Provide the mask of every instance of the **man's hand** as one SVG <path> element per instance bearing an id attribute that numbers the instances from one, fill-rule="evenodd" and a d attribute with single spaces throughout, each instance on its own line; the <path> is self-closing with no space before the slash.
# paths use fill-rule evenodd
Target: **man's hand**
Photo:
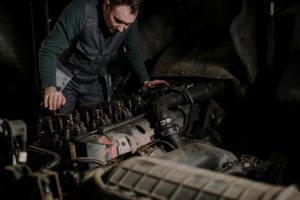
<path id="1" fill-rule="evenodd" d="M 44 89 L 43 96 L 43 100 L 44 98 L 43 104 L 44 102 L 44 107 L 49 109 L 50 110 L 56 110 L 60 108 L 60 107 L 66 103 L 66 99 L 62 93 L 63 92 L 57 91 L 56 87 L 47 87 Z"/>
<path id="2" fill-rule="evenodd" d="M 168 86 L 170 84 L 164 80 L 152 80 L 150 81 L 145 81 L 144 83 L 144 87 L 148 89 L 156 87 L 160 85 L 164 85 Z"/>

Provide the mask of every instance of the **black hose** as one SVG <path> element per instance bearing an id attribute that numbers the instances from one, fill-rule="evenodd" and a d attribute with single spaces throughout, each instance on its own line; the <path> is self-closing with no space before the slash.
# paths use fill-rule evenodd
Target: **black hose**
<path id="1" fill-rule="evenodd" d="M 154 104 L 153 111 L 154 117 L 158 123 L 157 126 L 159 133 L 163 140 L 166 140 L 171 143 L 176 147 L 182 146 L 183 144 L 181 140 L 178 135 L 179 129 L 170 115 L 170 110 L 177 108 L 178 105 L 192 104 L 196 102 L 202 101 L 206 101 L 210 99 L 214 96 L 222 92 L 223 92 L 225 86 L 223 82 L 210 82 L 186 89 L 183 93 L 178 94 L 173 92 L 165 95 L 157 99 L 156 103 Z"/>
<path id="2" fill-rule="evenodd" d="M 32 150 L 38 152 L 40 152 L 47 155 L 48 156 L 49 156 L 53 157 L 52 161 L 51 161 L 40 168 L 40 170 L 47 169 L 52 169 L 57 166 L 59 165 L 57 164 L 59 164 L 61 160 L 61 156 L 57 153 L 52 151 L 50 151 L 46 149 L 35 146 L 29 146 L 28 150 Z"/>
<path id="3" fill-rule="evenodd" d="M 107 165 L 107 161 L 106 163 L 105 161 L 94 158 L 88 157 L 78 157 L 73 159 L 72 159 L 65 162 L 65 164 L 80 163 L 91 163 L 98 164 L 100 166 L 105 166 Z"/>

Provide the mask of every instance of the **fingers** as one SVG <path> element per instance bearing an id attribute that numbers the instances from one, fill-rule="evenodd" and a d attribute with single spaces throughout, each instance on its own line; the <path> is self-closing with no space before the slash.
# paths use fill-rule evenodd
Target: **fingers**
<path id="1" fill-rule="evenodd" d="M 159 85 L 169 85 L 169 83 L 164 80 L 154 80 L 152 81 L 154 86 Z"/>
<path id="2" fill-rule="evenodd" d="M 62 104 L 63 105 L 65 105 L 66 101 L 66 99 L 63 95 Z"/>
<path id="3" fill-rule="evenodd" d="M 66 103 L 66 99 L 63 94 L 59 91 L 53 91 L 46 93 L 44 96 L 44 107 L 49 109 L 50 110 L 56 110 L 60 108 L 60 107 Z"/>
<path id="4" fill-rule="evenodd" d="M 146 81 L 144 85 L 146 88 L 153 88 L 160 85 L 164 85 L 168 86 L 170 84 L 164 80 L 153 80 L 151 81 Z"/>

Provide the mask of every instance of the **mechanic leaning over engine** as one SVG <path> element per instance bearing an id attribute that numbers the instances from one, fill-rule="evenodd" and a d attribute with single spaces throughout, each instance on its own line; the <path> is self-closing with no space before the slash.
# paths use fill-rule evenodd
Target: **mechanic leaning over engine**
<path id="1" fill-rule="evenodd" d="M 163 80 L 150 80 L 147 70 L 138 47 L 138 29 L 137 18 L 142 0 L 74 0 L 65 8 L 55 25 L 53 29 L 44 40 L 41 45 L 39 52 L 39 64 L 42 83 L 42 87 L 43 103 L 44 107 L 50 110 L 55 110 L 59 109 L 59 113 L 72 113 L 77 104 L 84 106 L 94 105 L 104 100 L 104 90 L 108 84 L 101 84 L 99 77 L 109 78 L 106 68 L 109 62 L 114 56 L 121 45 L 125 45 L 126 55 L 136 74 L 138 75 L 142 85 L 147 88 L 151 88 L 161 84 L 169 84 Z"/>

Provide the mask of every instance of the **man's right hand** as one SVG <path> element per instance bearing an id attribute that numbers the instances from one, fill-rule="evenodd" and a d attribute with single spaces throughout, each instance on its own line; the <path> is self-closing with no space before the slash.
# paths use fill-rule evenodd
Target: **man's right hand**
<path id="1" fill-rule="evenodd" d="M 49 109 L 50 110 L 56 110 L 58 109 L 66 103 L 66 99 L 64 95 L 63 95 L 61 91 L 57 91 L 56 87 L 45 87 L 43 93 L 43 99 L 44 107 Z"/>

